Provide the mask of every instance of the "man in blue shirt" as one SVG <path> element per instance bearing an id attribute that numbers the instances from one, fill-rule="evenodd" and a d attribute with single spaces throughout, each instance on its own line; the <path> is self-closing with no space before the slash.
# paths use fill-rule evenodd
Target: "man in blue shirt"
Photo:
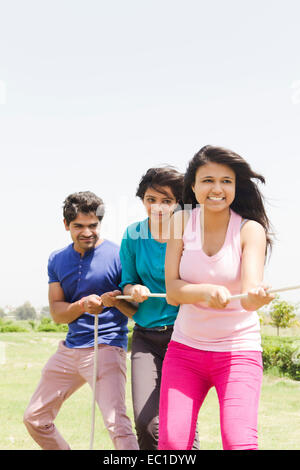
<path id="1" fill-rule="evenodd" d="M 110 241 L 100 238 L 100 223 L 104 214 L 103 201 L 94 194 L 89 191 L 71 194 L 64 202 L 64 222 L 66 230 L 70 232 L 73 243 L 51 254 L 48 263 L 49 289 L 49 302 L 51 315 L 56 323 L 68 323 L 68 332 L 65 341 L 61 341 L 56 352 L 49 360 L 43 370 L 40 382 L 25 412 L 24 422 L 30 434 L 43 450 L 71 449 L 57 429 L 53 422 L 64 400 L 87 381 L 92 387 L 94 355 L 94 316 L 99 314 L 98 343 L 98 373 L 96 391 L 96 399 L 104 420 L 116 450 L 138 450 L 138 444 L 133 432 L 130 420 L 126 414 L 125 397 L 126 372 L 127 326 L 127 317 L 132 317 L 136 310 L 130 303 L 120 299 L 113 307 L 104 307 L 103 301 L 108 291 L 117 291 L 121 278 L 121 265 L 119 257 L 119 247 Z"/>

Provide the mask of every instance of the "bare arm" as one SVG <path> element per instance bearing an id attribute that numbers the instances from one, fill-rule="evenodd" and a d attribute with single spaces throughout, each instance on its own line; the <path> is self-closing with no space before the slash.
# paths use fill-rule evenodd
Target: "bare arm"
<path id="1" fill-rule="evenodd" d="M 132 318 L 134 314 L 135 314 L 137 310 L 137 306 L 134 306 L 133 304 L 122 299 L 116 299 L 115 297 L 122 294 L 121 291 L 116 290 L 114 291 L 108 292 L 102 295 L 101 298 L 104 306 L 107 307 L 114 307 L 116 308 L 122 313 L 129 318 Z M 128 295 L 130 294 L 125 294 Z"/>
<path id="2" fill-rule="evenodd" d="M 122 266 L 122 276 L 123 294 L 126 295 L 131 296 L 135 302 L 141 303 L 147 300 L 150 291 L 147 287 L 141 284 L 142 281 L 137 271 L 135 256 L 135 246 L 130 243 L 130 236 L 127 228 L 124 236 L 122 240 L 120 251 L 120 258 Z"/>
<path id="3" fill-rule="evenodd" d="M 115 306 L 120 312 L 129 318 L 132 318 L 133 316 L 136 312 L 138 308 L 125 300 L 118 300 Z"/>
<path id="4" fill-rule="evenodd" d="M 150 293 L 149 288 L 145 286 L 140 284 L 128 284 L 124 286 L 123 290 L 123 294 L 132 296 L 133 300 L 134 301 L 140 303 L 141 303 L 148 299 L 148 294 Z"/>
<path id="5" fill-rule="evenodd" d="M 73 303 L 66 302 L 63 290 L 59 282 L 55 282 L 50 284 L 48 294 L 49 299 L 50 313 L 53 319 L 57 323 L 68 324 L 75 320 L 79 317 L 86 312 L 92 314 L 100 314 L 103 308 L 102 302 L 100 297 L 96 295 L 91 295 L 83 298 Z"/>
<path id="6" fill-rule="evenodd" d="M 57 323 L 70 323 L 76 319 L 84 313 L 83 301 L 78 301 L 73 303 L 69 303 L 65 301 L 64 293 L 62 288 L 59 282 L 55 282 L 49 284 L 48 296 L 49 300 L 50 313 L 53 319 Z"/>
<path id="7" fill-rule="evenodd" d="M 173 305 L 184 304 L 194 304 L 200 302 L 206 302 L 212 308 L 223 308 L 228 304 L 230 293 L 225 287 L 208 284 L 197 284 L 189 283 L 180 279 L 179 268 L 183 247 L 182 235 L 184 227 L 183 219 L 186 215 L 178 211 L 172 218 L 170 228 L 170 238 L 167 244 L 165 263 L 165 273 L 167 297 L 167 302 Z"/>
<path id="8" fill-rule="evenodd" d="M 250 220 L 243 227 L 241 231 L 242 261 L 241 273 L 242 281 L 242 293 L 246 293 L 250 292 L 247 298 L 241 300 L 241 304 L 244 309 L 250 311 L 255 310 L 271 302 L 275 297 L 274 295 L 266 294 L 266 286 L 262 286 L 264 272 L 266 241 L 266 236 L 264 228 L 257 222 Z"/>

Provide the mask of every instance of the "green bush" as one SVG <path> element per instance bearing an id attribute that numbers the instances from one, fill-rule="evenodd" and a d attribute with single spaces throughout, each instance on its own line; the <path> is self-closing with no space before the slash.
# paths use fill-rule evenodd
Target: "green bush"
<path id="1" fill-rule="evenodd" d="M 11 320 L 6 320 L 0 317 L 0 332 L 28 332 L 31 330 L 39 332 L 68 332 L 68 325 L 64 324 L 57 324 L 53 322 L 51 318 L 43 317 L 40 322 L 30 320 L 22 321 L 18 320 L 14 322 Z"/>
<path id="2" fill-rule="evenodd" d="M 288 377 L 294 380 L 300 381 L 300 337 L 298 341 L 296 338 L 268 336 L 262 336 L 264 371 L 272 371 L 273 375 L 277 371 L 278 375 Z"/>
<path id="3" fill-rule="evenodd" d="M 0 333 L 9 332 L 26 332 L 29 330 L 24 327 L 24 326 L 12 321 L 13 320 L 5 320 L 2 318 L 0 318 Z"/>
<path id="4" fill-rule="evenodd" d="M 36 331 L 43 332 L 67 332 L 68 330 L 68 325 L 64 324 L 57 324 L 53 322 L 51 318 L 45 317 L 44 316 L 41 320 L 40 324 L 36 327 Z"/>

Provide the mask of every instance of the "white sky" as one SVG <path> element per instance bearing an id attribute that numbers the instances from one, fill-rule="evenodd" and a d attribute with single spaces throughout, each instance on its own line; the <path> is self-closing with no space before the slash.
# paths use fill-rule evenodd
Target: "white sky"
<path id="1" fill-rule="evenodd" d="M 38 306 L 47 304 L 47 262 L 50 252 L 71 242 L 62 225 L 62 202 L 73 191 L 91 190 L 103 198 L 108 208 L 102 234 L 118 243 L 127 224 L 144 216 L 143 208 L 134 195 L 140 177 L 149 167 L 169 163 L 183 171 L 195 152 L 207 144 L 226 146 L 241 154 L 267 181 L 264 192 L 269 200 L 267 210 L 278 235 L 265 278 L 275 286 L 300 283 L 299 213 L 300 163 L 300 97 L 299 26 L 300 6 L 298 1 L 256 0 L 184 0 L 95 0 L 9 1 L 0 0 L 0 103 L 1 221 L 0 306 L 20 304 L 27 300 Z M 299 292 L 281 297 L 300 301 Z"/>

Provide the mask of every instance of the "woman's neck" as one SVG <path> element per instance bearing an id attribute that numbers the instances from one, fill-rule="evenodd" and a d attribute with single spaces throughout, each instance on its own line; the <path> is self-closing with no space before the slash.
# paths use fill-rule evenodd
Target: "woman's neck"
<path id="1" fill-rule="evenodd" d="M 148 222 L 150 231 L 153 238 L 157 241 L 162 243 L 167 242 L 170 236 L 170 219 L 169 217 L 166 219 L 161 221 L 153 220 L 149 218 Z"/>
<path id="2" fill-rule="evenodd" d="M 204 210 L 204 223 L 205 231 L 209 232 L 224 229 L 225 227 L 227 228 L 230 218 L 230 208 L 227 209 L 221 212 L 215 212 Z"/>

